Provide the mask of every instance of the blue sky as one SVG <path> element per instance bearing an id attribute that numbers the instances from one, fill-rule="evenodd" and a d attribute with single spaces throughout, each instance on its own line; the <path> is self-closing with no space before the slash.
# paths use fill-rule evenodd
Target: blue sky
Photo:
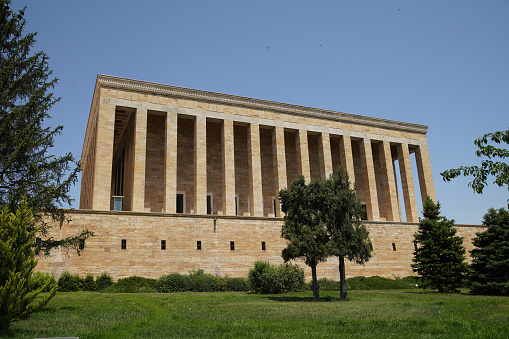
<path id="1" fill-rule="evenodd" d="M 509 1 L 480 1 L 319 1 L 192 1 L 124 1 L 13 0 L 12 7 L 19 10 L 26 5 L 27 32 L 38 31 L 36 49 L 49 54 L 51 68 L 60 80 L 54 92 L 62 100 L 53 107 L 48 125 L 64 125 L 63 134 L 57 138 L 54 154 L 72 152 L 76 157 L 80 156 L 97 73 L 103 74 L 351 113 L 429 126 L 428 143 L 437 197 L 442 205 L 442 214 L 460 223 L 478 224 L 489 207 L 507 207 L 508 190 L 491 185 L 483 195 L 474 195 L 465 177 L 446 184 L 439 175 L 442 170 L 480 162 L 475 156 L 474 139 L 488 132 L 509 129 L 509 19 Z M 79 203 L 79 183 L 72 191 L 75 209 Z"/>

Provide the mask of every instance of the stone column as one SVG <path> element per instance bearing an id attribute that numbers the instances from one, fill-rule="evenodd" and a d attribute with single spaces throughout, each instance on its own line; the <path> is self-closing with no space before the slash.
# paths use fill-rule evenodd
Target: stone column
<path id="1" fill-rule="evenodd" d="M 165 142 L 165 187 L 164 191 L 165 197 L 165 213 L 176 213 L 176 201 L 177 179 L 177 127 L 178 115 L 173 112 L 167 112 L 166 117 Z"/>
<path id="2" fill-rule="evenodd" d="M 436 203 L 436 198 L 433 179 L 429 156 L 427 145 L 424 143 L 419 146 L 415 152 L 420 189 L 423 206 L 427 194 L 432 200 Z"/>
<path id="3" fill-rule="evenodd" d="M 223 165 L 223 213 L 226 215 L 235 215 L 235 169 L 234 146 L 234 128 L 233 121 L 229 120 L 223 120 L 222 141 Z"/>
<path id="4" fill-rule="evenodd" d="M 195 118 L 194 141 L 194 213 L 197 214 L 203 215 L 207 214 L 207 162 L 206 127 L 206 116 L 200 115 Z"/>
<path id="5" fill-rule="evenodd" d="M 249 176 L 250 200 L 250 216 L 263 216 L 263 202 L 262 183 L 261 166 L 260 143 L 260 137 L 259 124 L 255 123 L 251 123 L 248 129 L 248 154 Z"/>
<path id="6" fill-rule="evenodd" d="M 132 211 L 141 212 L 145 211 L 144 201 L 145 195 L 145 177 L 146 155 L 147 131 L 147 112 L 146 108 L 142 108 L 136 110 L 135 125 L 134 159 L 133 178 L 133 188 L 132 207 Z"/>
<path id="7" fill-rule="evenodd" d="M 397 192 L 397 185 L 395 179 L 394 170 L 391 151 L 390 146 L 390 142 L 386 141 L 383 141 L 379 148 L 384 184 L 385 191 L 384 198 L 387 221 L 401 222 L 400 213 Z"/>
<path id="8" fill-rule="evenodd" d="M 361 141 L 360 150 L 360 155 L 363 168 L 363 180 L 366 185 L 366 204 L 367 214 L 368 220 L 376 221 L 380 219 L 379 214 L 379 209 L 376 182 L 373 159 L 371 144 L 371 140 L 368 138 L 366 138 Z"/>
<path id="9" fill-rule="evenodd" d="M 403 143 L 398 145 L 397 149 L 403 192 L 405 207 L 407 222 L 418 222 L 418 214 L 414 188 L 413 177 L 411 167 L 408 144 Z"/>
<path id="10" fill-rule="evenodd" d="M 300 175 L 303 175 L 305 178 L 305 180 L 308 184 L 311 180 L 310 168 L 309 157 L 309 150 L 307 134 L 307 130 L 298 130 L 297 135 L 298 133 L 298 140 L 296 140 L 297 152 L 299 154 L 298 159 L 298 164 L 300 171 Z"/>
<path id="11" fill-rule="evenodd" d="M 96 125 L 96 137 L 95 162 L 94 175 L 92 189 L 92 204 L 91 208 L 94 210 L 110 210 L 111 198 L 111 180 L 113 155 L 114 133 L 115 106 L 109 103 L 109 99 L 105 98 L 101 98 L 100 100 Z"/>
<path id="12" fill-rule="evenodd" d="M 322 156 L 320 160 L 321 162 L 321 167 L 320 165 L 322 179 L 327 179 L 332 172 L 333 172 L 332 159 L 330 144 L 330 137 L 329 133 L 322 133 L 321 135 L 320 152 Z"/>
<path id="13" fill-rule="evenodd" d="M 279 191 L 287 186 L 286 156 L 285 147 L 284 128 L 276 126 L 273 131 L 272 137 L 273 153 L 273 165 L 275 178 L 274 179 L 275 186 L 274 184 L 276 204 L 275 216 L 282 217 L 281 212 L 281 208 L 278 197 L 279 195 Z"/>
<path id="14" fill-rule="evenodd" d="M 353 188 L 355 183 L 355 173 L 353 159 L 351 137 L 344 134 L 340 140 L 340 160 L 342 168 L 347 171 L 351 185 L 351 188 Z"/>

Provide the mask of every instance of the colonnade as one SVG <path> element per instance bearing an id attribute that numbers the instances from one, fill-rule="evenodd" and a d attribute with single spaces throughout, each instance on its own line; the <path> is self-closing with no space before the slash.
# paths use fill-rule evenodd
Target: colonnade
<path id="1" fill-rule="evenodd" d="M 428 195 L 435 200 L 433 181 L 426 142 L 414 139 L 391 138 L 377 134 L 359 133 L 310 125 L 287 124 L 275 121 L 270 122 L 253 119 L 236 119 L 235 115 L 223 115 L 224 120 L 202 114 L 186 115 L 177 111 L 157 112 L 143 108 L 133 109 L 132 126 L 132 142 L 124 141 L 124 149 L 117 148 L 109 163 L 113 165 L 120 152 L 127 153 L 127 159 L 121 159 L 126 172 L 121 174 L 124 181 L 124 209 L 139 212 L 154 211 L 168 213 L 236 215 L 259 217 L 281 216 L 280 205 L 277 201 L 277 193 L 299 175 L 303 175 L 308 180 L 317 175 L 327 177 L 340 165 L 347 170 L 351 182 L 356 182 L 359 198 L 366 205 L 367 220 L 378 221 L 382 220 L 400 222 L 402 218 L 399 195 L 403 194 L 405 215 L 408 222 L 419 222 L 410 154 L 414 152 L 422 200 Z M 119 171 L 113 166 L 111 181 L 118 182 Z M 155 141 L 147 141 L 159 132 L 163 148 Z M 161 176 L 149 175 L 147 170 L 160 168 Z M 157 208 L 151 210 L 152 202 L 161 197 Z M 397 180 L 401 180 L 402 193 L 398 189 Z M 160 153 L 149 156 L 156 147 Z M 123 131 L 124 139 L 129 137 L 128 131 Z M 396 162 L 401 176 L 397 179 Z M 241 173 L 239 168 L 245 165 L 246 171 Z M 189 184 L 186 191 L 182 191 L 185 183 Z M 116 195 L 111 188 L 110 196 Z M 157 180 L 157 184 L 147 182 Z"/>

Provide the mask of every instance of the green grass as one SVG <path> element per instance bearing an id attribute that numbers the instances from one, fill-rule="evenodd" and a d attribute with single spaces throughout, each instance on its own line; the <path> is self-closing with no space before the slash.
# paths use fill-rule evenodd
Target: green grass
<path id="1" fill-rule="evenodd" d="M 383 338 L 509 338 L 509 298 L 462 295 L 451 295 L 400 290 L 382 291 L 349 291 L 349 301 L 339 302 L 339 292 L 321 292 L 322 302 L 313 302 L 311 291 L 278 295 L 259 295 L 242 292 L 204 292 L 115 294 L 90 292 L 58 293 L 43 310 L 35 314 L 28 320 L 15 323 L 3 337 L 19 338 L 78 336 L 82 338 L 157 338 L 207 337 L 292 338 L 339 337 L 356 338 L 360 337 Z"/>

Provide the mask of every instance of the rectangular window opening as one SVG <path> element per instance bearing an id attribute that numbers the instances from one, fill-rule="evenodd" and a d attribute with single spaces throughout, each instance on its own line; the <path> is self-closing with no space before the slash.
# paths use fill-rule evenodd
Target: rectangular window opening
<path id="1" fill-rule="evenodd" d="M 126 250 L 126 239 L 122 239 L 121 242 L 121 248 L 122 250 Z"/>
<path id="2" fill-rule="evenodd" d="M 396 251 L 396 244 L 394 243 L 392 243 L 392 247 L 393 251 Z"/>
<path id="3" fill-rule="evenodd" d="M 166 240 L 161 240 L 161 250 L 166 250 Z"/>
<path id="4" fill-rule="evenodd" d="M 197 241 L 197 250 L 201 250 L 202 249 L 202 245 L 201 241 Z"/>
<path id="5" fill-rule="evenodd" d="M 230 247 L 231 251 L 234 251 L 235 250 L 235 246 L 234 241 L 230 241 Z"/>
<path id="6" fill-rule="evenodd" d="M 185 194 L 183 193 L 177 193 L 176 200 L 176 213 L 185 213 Z"/>
<path id="7" fill-rule="evenodd" d="M 238 193 L 235 197 L 235 215 L 237 215 L 238 217 L 239 213 L 239 196 Z"/>
<path id="8" fill-rule="evenodd" d="M 272 199 L 273 215 L 275 218 L 276 216 L 277 207 L 276 203 L 276 199 L 273 195 Z"/>
<path id="9" fill-rule="evenodd" d="M 262 241 L 261 243 L 262 251 L 266 251 L 266 245 L 265 241 Z"/>
<path id="10" fill-rule="evenodd" d="M 207 193 L 207 213 L 208 215 L 212 214 L 213 202 L 213 197 L 212 193 Z"/>
<path id="11" fill-rule="evenodd" d="M 85 247 L 85 239 L 79 239 L 79 243 L 78 247 L 79 245 L 79 250 L 83 250 Z"/>
<path id="12" fill-rule="evenodd" d="M 360 219 L 365 220 L 367 220 L 368 219 L 367 214 L 367 210 L 366 203 L 362 202 L 362 218 Z"/>

